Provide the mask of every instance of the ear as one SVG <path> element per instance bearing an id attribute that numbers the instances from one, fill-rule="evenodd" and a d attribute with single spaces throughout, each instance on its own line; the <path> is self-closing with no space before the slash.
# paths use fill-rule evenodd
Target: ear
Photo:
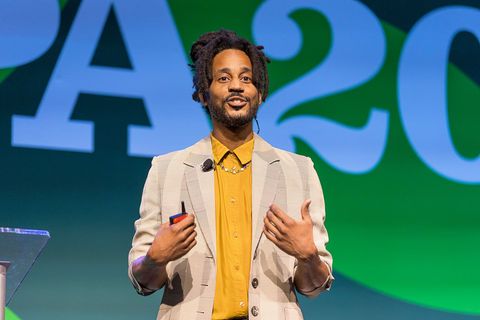
<path id="1" fill-rule="evenodd" d="M 260 92 L 258 93 L 259 97 L 259 102 L 258 106 L 261 106 L 263 102 L 262 97 L 262 93 Z"/>
<path id="2" fill-rule="evenodd" d="M 207 99 L 206 98 L 204 94 L 200 93 L 198 93 L 198 97 L 202 106 L 207 107 L 208 107 Z"/>

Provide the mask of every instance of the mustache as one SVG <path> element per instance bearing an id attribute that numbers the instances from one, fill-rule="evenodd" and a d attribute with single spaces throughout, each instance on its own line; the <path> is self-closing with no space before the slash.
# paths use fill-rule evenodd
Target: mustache
<path id="1" fill-rule="evenodd" d="M 230 99 L 236 97 L 240 98 L 246 101 L 246 102 L 250 102 L 250 98 L 247 97 L 242 95 L 242 94 L 234 92 L 227 96 L 224 100 L 224 102 L 226 102 Z"/>

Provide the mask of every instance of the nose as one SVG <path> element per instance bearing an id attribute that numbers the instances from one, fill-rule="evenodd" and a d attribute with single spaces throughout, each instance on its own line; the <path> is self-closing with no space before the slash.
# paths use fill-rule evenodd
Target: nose
<path id="1" fill-rule="evenodd" d="M 243 92 L 244 90 L 242 82 L 237 78 L 235 78 L 231 80 L 229 84 L 229 92 Z"/>

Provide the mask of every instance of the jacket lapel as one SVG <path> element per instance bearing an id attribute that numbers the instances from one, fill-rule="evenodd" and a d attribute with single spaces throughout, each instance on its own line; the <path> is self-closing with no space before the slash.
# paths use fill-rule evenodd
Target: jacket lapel
<path id="1" fill-rule="evenodd" d="M 273 202 L 276 194 L 278 181 L 280 170 L 279 160 L 278 156 L 271 145 L 255 134 L 254 151 L 252 157 L 252 245 L 251 258 L 256 259 L 256 253 L 263 231 L 263 219 L 269 207 Z"/>
<path id="2" fill-rule="evenodd" d="M 185 175 L 188 192 L 192 203 L 197 222 L 199 226 L 214 260 L 216 259 L 216 247 L 215 243 L 216 235 L 214 177 L 214 170 L 204 172 L 201 166 L 206 159 L 213 159 L 212 153 L 210 137 L 206 137 L 190 148 L 190 153 L 184 162 L 186 166 Z M 252 246 L 251 257 L 256 258 L 256 251 L 263 232 L 263 219 L 269 207 L 273 202 L 276 194 L 280 170 L 279 158 L 273 147 L 257 135 L 255 135 L 254 151 L 252 157 Z"/>
<path id="3" fill-rule="evenodd" d="M 185 175 L 188 192 L 190 197 L 196 218 L 196 221 L 199 226 L 205 240 L 214 260 L 216 259 L 215 250 L 215 242 L 216 236 L 214 186 L 214 175 L 212 170 L 204 172 L 202 169 L 202 165 L 206 159 L 213 159 L 211 145 L 210 137 L 206 137 L 193 146 L 189 155 L 184 162 L 186 166 Z"/>

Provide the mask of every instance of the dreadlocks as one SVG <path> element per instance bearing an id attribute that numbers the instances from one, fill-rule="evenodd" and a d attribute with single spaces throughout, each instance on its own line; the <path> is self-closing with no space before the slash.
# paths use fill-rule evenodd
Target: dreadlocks
<path id="1" fill-rule="evenodd" d="M 261 95 L 264 102 L 268 94 L 268 90 L 269 82 L 266 64 L 271 61 L 265 55 L 262 50 L 264 46 L 256 46 L 247 40 L 238 36 L 235 32 L 228 30 L 221 29 L 221 30 L 203 34 L 192 46 L 190 52 L 190 56 L 193 63 L 189 65 L 194 73 L 193 80 L 193 87 L 196 89 L 192 95 L 193 100 L 200 102 L 200 97 L 207 98 L 210 85 L 212 81 L 212 62 L 214 57 L 220 52 L 227 49 L 237 49 L 246 53 L 252 63 L 253 83 Z"/>

